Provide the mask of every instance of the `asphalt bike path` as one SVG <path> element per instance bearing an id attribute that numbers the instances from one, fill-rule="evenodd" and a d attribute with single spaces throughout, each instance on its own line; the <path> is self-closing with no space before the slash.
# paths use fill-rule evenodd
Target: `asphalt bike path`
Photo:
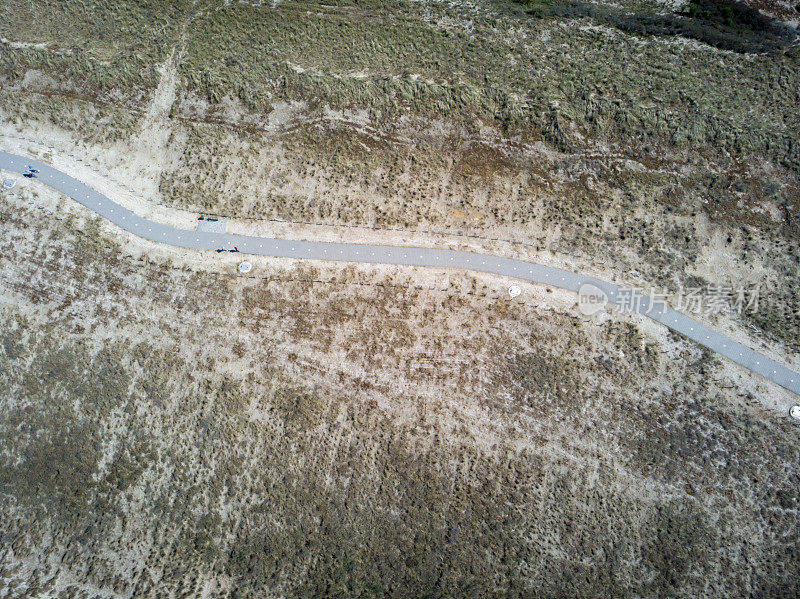
<path id="1" fill-rule="evenodd" d="M 237 249 L 243 254 L 298 259 L 452 268 L 482 272 L 544 284 L 586 295 L 588 285 L 600 290 L 610 302 L 642 314 L 695 341 L 800 396 L 800 374 L 700 323 L 690 317 L 644 295 L 638 296 L 632 303 L 630 291 L 615 284 L 550 266 L 492 255 L 455 250 L 376 245 L 289 240 L 186 230 L 147 220 L 126 209 L 90 187 L 46 164 L 30 158 L 0 151 L 0 168 L 22 174 L 32 167 L 39 171 L 35 176 L 40 181 L 66 195 L 125 230 L 145 239 L 178 247 L 203 250 Z"/>

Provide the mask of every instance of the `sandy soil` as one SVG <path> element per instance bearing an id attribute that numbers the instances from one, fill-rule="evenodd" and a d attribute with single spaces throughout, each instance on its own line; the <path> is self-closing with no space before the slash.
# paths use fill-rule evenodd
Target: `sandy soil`
<path id="1" fill-rule="evenodd" d="M 26 181 L 3 198 L 0 226 L 10 246 L 3 256 L 1 382 L 9 392 L 0 406 L 5 451 L 0 456 L 0 490 L 8 499 L 1 532 L 13 541 L 0 561 L 2 585 L 19 593 L 95 592 L 100 596 L 146 596 L 163 591 L 252 595 L 332 594 L 323 581 L 333 577 L 351 594 L 361 594 L 370 584 L 397 585 L 423 592 L 432 583 L 411 578 L 420 568 L 415 558 L 383 571 L 381 564 L 399 546 L 407 558 L 441 552 L 443 595 L 455 595 L 466 583 L 485 590 L 488 571 L 509 584 L 549 594 L 542 571 L 594 595 L 589 579 L 574 578 L 574 561 L 552 557 L 566 551 L 615 574 L 616 595 L 657 595 L 665 585 L 684 595 L 713 580 L 716 595 L 763 588 L 776 595 L 792 582 L 761 578 L 760 572 L 791 572 L 794 517 L 791 489 L 795 426 L 785 413 L 789 394 L 722 363 L 655 325 L 615 313 L 580 317 L 571 294 L 530 284 L 517 300 L 506 299 L 507 281 L 450 272 L 256 259 L 253 277 L 236 276 L 236 259 L 157 246 L 127 235 L 40 186 Z M 622 542 L 635 554 L 612 564 L 598 557 Z M 531 566 L 517 571 L 501 565 L 507 551 Z M 464 556 L 482 572 L 476 577 L 463 569 Z M 306 545 L 315 558 L 292 553 Z M 570 521 L 576 536 L 558 527 Z"/>

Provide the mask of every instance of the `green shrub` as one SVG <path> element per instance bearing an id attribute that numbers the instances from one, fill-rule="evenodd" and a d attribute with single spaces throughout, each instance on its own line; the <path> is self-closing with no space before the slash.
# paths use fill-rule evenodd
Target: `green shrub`
<path id="1" fill-rule="evenodd" d="M 742 53 L 773 52 L 789 45 L 797 39 L 797 32 L 792 28 L 764 16 L 756 10 L 734 0 L 695 0 L 686 5 L 676 14 L 638 13 L 602 5 L 597 5 L 576 0 L 560 3 L 543 0 L 514 0 L 525 7 L 528 14 L 538 18 L 548 17 L 577 18 L 586 17 L 635 35 L 681 36 L 691 38 L 721 49 Z"/>

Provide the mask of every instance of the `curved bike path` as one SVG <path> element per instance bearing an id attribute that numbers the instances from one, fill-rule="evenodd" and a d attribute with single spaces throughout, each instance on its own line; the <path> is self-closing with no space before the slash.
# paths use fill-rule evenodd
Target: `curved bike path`
<path id="1" fill-rule="evenodd" d="M 453 268 L 489 273 L 550 285 L 578 293 L 583 284 L 593 285 L 604 292 L 610 302 L 630 308 L 630 296 L 615 284 L 549 266 L 491 255 L 464 251 L 393 246 L 286 240 L 239 235 L 185 230 L 147 220 L 126 209 L 90 187 L 46 164 L 30 158 L 0 151 L 0 168 L 22 174 L 29 165 L 39 170 L 37 179 L 68 196 L 127 231 L 149 240 L 184 248 L 210 250 L 238 247 L 240 253 L 299 259 Z M 638 305 L 632 306 L 636 311 L 699 343 L 800 396 L 800 374 L 698 322 L 683 314 L 641 295 Z"/>

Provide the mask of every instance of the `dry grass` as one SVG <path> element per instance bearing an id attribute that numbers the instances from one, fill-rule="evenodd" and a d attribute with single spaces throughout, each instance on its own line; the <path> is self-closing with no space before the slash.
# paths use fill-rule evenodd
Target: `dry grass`
<path id="1" fill-rule="evenodd" d="M 797 534 L 781 535 L 795 526 L 796 498 L 790 489 L 797 457 L 792 423 L 711 382 L 721 371 L 717 360 L 679 339 L 659 341 L 629 322 L 611 320 L 600 326 L 577 318 L 566 298 L 541 292 L 535 306 L 497 300 L 481 279 L 432 287 L 412 272 L 389 273 L 355 267 L 274 265 L 269 281 L 189 270 L 179 258 L 151 263 L 109 237 L 80 211 L 64 222 L 47 219 L 25 199 L 2 205 L 0 228 L 11 249 L 2 255 L 3 316 L 0 381 L 7 393 L 2 404 L 0 490 L 6 499 L 1 535 L 9 541 L 0 565 L 3 585 L 19 596 L 106 591 L 129 596 L 196 595 L 206 590 L 220 596 L 441 595 L 558 593 L 634 595 L 691 594 L 711 586 L 714 594 L 792 594 Z"/>

